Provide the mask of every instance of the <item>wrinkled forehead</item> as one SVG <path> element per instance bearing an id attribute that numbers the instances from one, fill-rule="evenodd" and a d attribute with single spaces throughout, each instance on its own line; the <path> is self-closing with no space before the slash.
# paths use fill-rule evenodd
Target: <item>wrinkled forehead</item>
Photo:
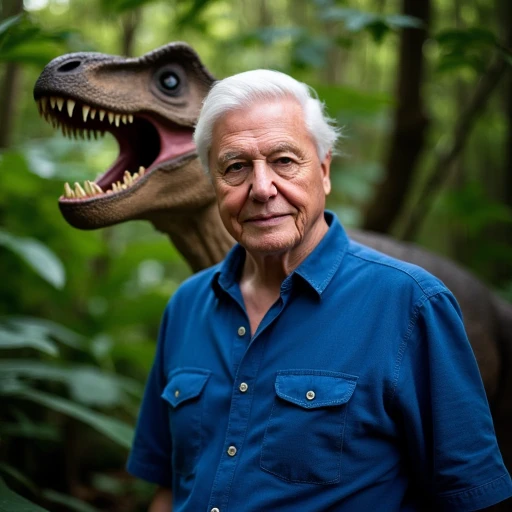
<path id="1" fill-rule="evenodd" d="M 252 153 L 274 151 L 288 149 L 305 142 L 311 138 L 305 124 L 301 107 L 296 101 L 284 100 L 275 101 L 260 101 L 243 108 L 227 112 L 215 122 L 212 135 L 212 144 L 210 150 L 210 158 L 226 160 L 230 155 L 247 152 Z"/>

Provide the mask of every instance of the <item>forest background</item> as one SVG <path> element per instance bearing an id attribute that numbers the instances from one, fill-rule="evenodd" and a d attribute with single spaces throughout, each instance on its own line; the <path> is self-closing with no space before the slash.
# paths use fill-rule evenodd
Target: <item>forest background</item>
<path id="1" fill-rule="evenodd" d="M 56 204 L 65 183 L 92 179 L 108 167 L 117 155 L 117 143 L 109 136 L 97 141 L 67 140 L 39 117 L 31 92 L 38 75 L 52 58 L 68 52 L 89 51 L 138 56 L 170 41 L 188 41 L 216 78 L 259 67 L 279 69 L 315 87 L 330 113 L 345 130 L 340 153 L 333 165 L 333 191 L 327 204 L 348 225 L 379 231 L 416 243 L 460 262 L 503 296 L 512 302 L 512 3 L 508 0 L 166 0 L 2 0 L 0 15 L 0 439 L 0 497 L 7 510 L 119 511 L 144 510 L 153 487 L 132 479 L 123 471 L 146 376 L 152 361 L 160 317 L 169 297 L 191 270 L 166 238 L 144 222 L 133 222 L 98 231 L 82 232 L 67 225 Z"/>

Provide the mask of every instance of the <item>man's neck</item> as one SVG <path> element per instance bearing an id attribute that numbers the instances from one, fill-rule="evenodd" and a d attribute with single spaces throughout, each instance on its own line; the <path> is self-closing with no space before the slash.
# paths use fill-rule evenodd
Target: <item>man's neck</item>
<path id="1" fill-rule="evenodd" d="M 250 321 L 252 334 L 254 334 L 262 318 L 279 297 L 281 286 L 286 277 L 292 273 L 306 258 L 315 248 L 328 230 L 328 226 L 323 218 L 316 228 L 311 230 L 310 235 L 307 240 L 303 240 L 298 247 L 282 253 L 253 253 L 246 250 L 246 257 L 239 284 Z"/>

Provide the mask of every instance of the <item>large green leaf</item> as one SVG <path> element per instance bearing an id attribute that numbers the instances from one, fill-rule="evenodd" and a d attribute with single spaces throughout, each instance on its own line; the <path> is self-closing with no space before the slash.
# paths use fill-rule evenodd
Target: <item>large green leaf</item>
<path id="1" fill-rule="evenodd" d="M 43 352 L 49 355 L 56 356 L 58 353 L 58 347 L 51 341 L 38 337 L 26 336 L 25 334 L 0 326 L 0 349 L 13 349 L 32 348 Z"/>
<path id="2" fill-rule="evenodd" d="M 17 378 L 25 378 L 37 380 L 45 380 L 64 383 L 68 386 L 73 400 L 89 406 L 108 407 L 116 407 L 126 402 L 126 392 L 141 397 L 142 387 L 137 381 L 102 371 L 95 367 L 82 365 L 76 365 L 64 367 L 53 363 L 30 360 L 12 359 L 0 361 L 0 374 Z"/>
<path id="3" fill-rule="evenodd" d="M 9 476 L 25 487 L 34 494 L 36 495 L 37 489 L 33 482 L 23 474 L 23 473 L 13 466 L 4 462 L 0 462 L 0 473 L 2 473 Z"/>
<path id="4" fill-rule="evenodd" d="M 40 507 L 10 490 L 2 479 L 0 477 L 0 512 L 49 512 L 41 507 Z"/>
<path id="5" fill-rule="evenodd" d="M 22 14 L 18 14 L 18 15 L 13 16 L 6 19 L 2 22 L 0 24 L 0 38 L 4 36 L 12 27 L 20 23 L 22 19 L 23 15 Z"/>
<path id="6" fill-rule="evenodd" d="M 133 436 L 133 427 L 119 420 L 74 403 L 69 400 L 25 387 L 11 393 L 15 396 L 29 400 L 76 419 L 90 426 L 121 446 L 127 449 L 131 447 Z"/>
<path id="7" fill-rule="evenodd" d="M 46 319 L 24 316 L 12 316 L 0 317 L 0 326 L 4 325 L 8 328 L 16 331 L 25 336 L 33 339 L 56 340 L 65 345 L 76 349 L 85 351 L 87 349 L 86 344 L 86 338 L 62 325 Z"/>
<path id="8" fill-rule="evenodd" d="M 82 501 L 77 498 L 49 489 L 42 492 L 42 496 L 47 500 L 60 505 L 64 505 L 67 511 L 72 512 L 97 512 L 98 509 Z"/>
<path id="9" fill-rule="evenodd" d="M 0 229 L 0 245 L 5 247 L 16 253 L 20 257 L 34 270 L 44 279 L 55 287 L 61 289 L 65 283 L 65 272 L 63 264 L 57 256 L 46 246 L 34 238 L 19 237 Z"/>

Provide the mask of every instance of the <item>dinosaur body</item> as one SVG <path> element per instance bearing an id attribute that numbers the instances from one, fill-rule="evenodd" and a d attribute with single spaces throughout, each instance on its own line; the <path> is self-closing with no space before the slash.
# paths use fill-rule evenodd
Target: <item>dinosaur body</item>
<path id="1" fill-rule="evenodd" d="M 183 43 L 171 43 L 138 59 L 127 59 L 95 53 L 79 53 L 64 55 L 49 63 L 35 84 L 34 95 L 42 115 L 69 136 L 86 133 L 90 135 L 107 131 L 113 134 L 119 142 L 120 152 L 116 162 L 94 182 L 65 187 L 65 192 L 58 202 L 62 213 L 71 225 L 81 229 L 95 229 L 134 219 L 147 220 L 157 229 L 167 234 L 195 271 L 209 266 L 221 260 L 233 242 L 220 221 L 213 191 L 208 177 L 201 168 L 192 143 L 192 131 L 203 99 L 214 80 L 192 49 Z M 468 335 L 476 355 L 488 397 L 492 407 L 501 448 L 509 468 L 512 463 L 512 444 L 508 447 L 505 433 L 512 425 L 509 395 L 512 389 L 508 371 L 512 363 L 512 306 L 498 299 L 476 278 L 452 262 L 410 244 L 401 243 L 385 236 L 353 230 L 349 233 L 354 239 L 397 258 L 420 265 L 441 279 L 453 292 L 461 306 Z"/>

